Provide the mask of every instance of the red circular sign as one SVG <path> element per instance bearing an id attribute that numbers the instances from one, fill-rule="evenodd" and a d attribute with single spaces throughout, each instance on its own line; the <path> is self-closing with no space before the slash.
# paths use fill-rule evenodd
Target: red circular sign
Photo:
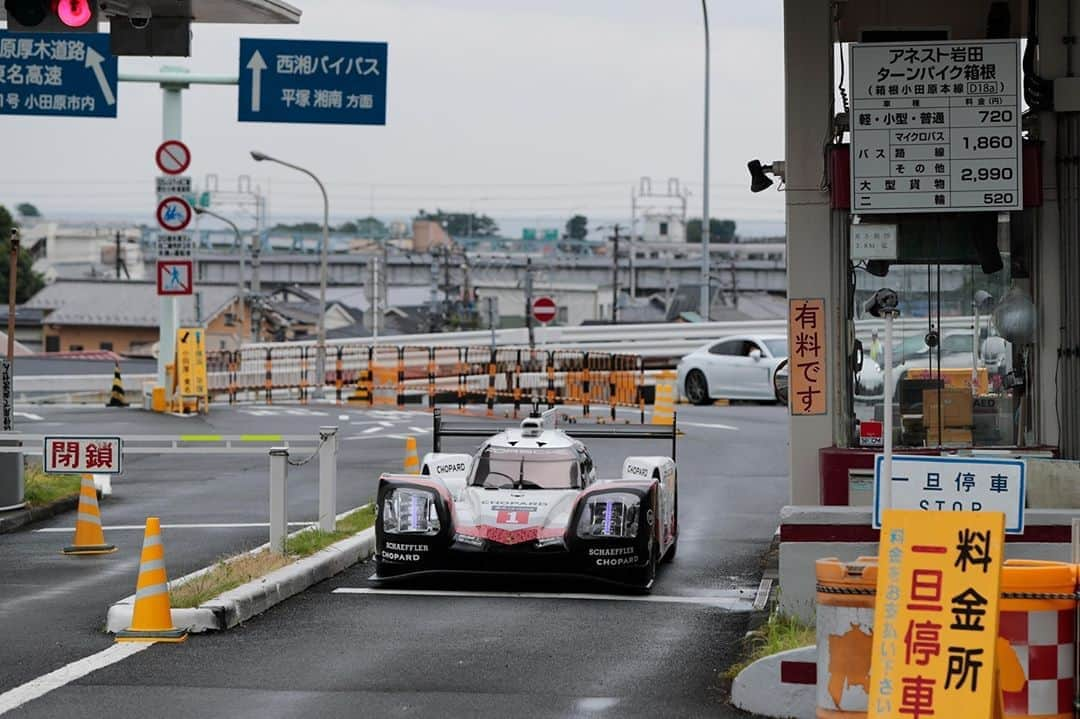
<path id="1" fill-rule="evenodd" d="M 550 297 L 542 296 L 534 299 L 532 306 L 532 312 L 533 316 L 538 322 L 546 324 L 552 321 L 556 317 L 557 309 L 556 302 Z"/>
<path id="2" fill-rule="evenodd" d="M 189 149 L 183 142 L 176 140 L 169 140 L 161 144 L 156 151 L 155 160 L 158 167 L 162 172 L 171 175 L 177 175 L 182 173 L 190 167 L 191 153 Z"/>
<path id="3" fill-rule="evenodd" d="M 160 227 L 170 232 L 179 232 L 185 229 L 190 224 L 192 217 L 192 209 L 185 199 L 177 196 L 165 197 L 159 204 L 156 215 Z"/>

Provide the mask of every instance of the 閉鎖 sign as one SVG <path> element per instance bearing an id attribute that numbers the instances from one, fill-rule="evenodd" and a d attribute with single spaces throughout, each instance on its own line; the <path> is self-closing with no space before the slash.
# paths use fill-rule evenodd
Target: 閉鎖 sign
<path id="1" fill-rule="evenodd" d="M 789 384 L 791 415 L 820 415 L 827 413 L 827 366 L 826 362 L 825 303 L 823 299 L 790 299 L 788 312 L 789 330 Z"/>
<path id="2" fill-rule="evenodd" d="M 87 473 L 120 474 L 122 467 L 122 440 L 118 437 L 102 437 L 48 436 L 44 438 L 43 459 L 43 469 L 45 473 Z"/>
<path id="3" fill-rule="evenodd" d="M 1004 514 L 965 512 L 932 514 L 918 511 L 888 510 L 880 537 L 868 719 L 994 717 L 996 656 L 999 621 L 998 609 L 1004 546 Z"/>

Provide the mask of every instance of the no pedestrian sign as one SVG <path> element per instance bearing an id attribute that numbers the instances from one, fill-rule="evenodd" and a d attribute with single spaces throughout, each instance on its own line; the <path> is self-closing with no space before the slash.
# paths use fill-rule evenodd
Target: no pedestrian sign
<path id="1" fill-rule="evenodd" d="M 852 72 L 851 141 L 851 172 L 852 214 L 1022 210 L 1020 40 L 1009 39 L 971 42 L 935 42 L 900 44 L 853 44 L 850 51 Z"/>
<path id="2" fill-rule="evenodd" d="M 193 291 L 193 285 L 192 276 L 193 264 L 191 260 L 158 260 L 157 265 L 157 295 L 162 296 L 174 296 L 191 295 Z"/>

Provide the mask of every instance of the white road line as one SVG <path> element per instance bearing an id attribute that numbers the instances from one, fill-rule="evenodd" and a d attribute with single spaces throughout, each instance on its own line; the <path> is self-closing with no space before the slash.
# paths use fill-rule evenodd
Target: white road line
<path id="1" fill-rule="evenodd" d="M 382 431 L 386 426 L 375 426 L 369 428 L 362 431 L 362 434 L 368 435 L 373 433 Z"/>
<path id="2" fill-rule="evenodd" d="M 14 411 L 12 416 L 18 417 L 22 417 L 29 420 L 36 421 L 42 421 L 43 417 L 34 413 L 18 411 Z"/>
<path id="3" fill-rule="evenodd" d="M 408 428 L 414 432 L 421 434 L 424 434 L 430 431 L 428 428 L 423 428 L 415 426 L 411 426 Z"/>
<path id="4" fill-rule="evenodd" d="M 394 426 L 394 422 L 386 421 L 379 421 L 379 424 L 385 427 L 389 428 Z"/>
<path id="5" fill-rule="evenodd" d="M 269 527 L 269 523 L 212 523 L 190 524 L 161 524 L 162 529 L 223 529 L 246 528 L 262 528 Z M 103 531 L 144 530 L 144 525 L 116 525 L 103 527 Z M 73 533 L 74 528 L 53 527 L 32 530 L 32 533 Z M 288 525 L 301 527 L 315 525 L 316 521 L 308 522 L 288 522 Z"/>
<path id="6" fill-rule="evenodd" d="M 695 427 L 719 429 L 734 431 L 739 431 L 739 427 L 724 424 L 712 423 L 698 423 L 679 420 L 678 423 L 679 427 L 686 426 L 691 426 Z"/>
<path id="7" fill-rule="evenodd" d="M 356 587 L 343 587 L 332 590 L 332 594 L 343 594 L 385 596 L 416 596 L 439 597 L 529 599 L 574 600 L 617 601 L 680 604 L 704 606 L 732 610 L 748 611 L 753 608 L 752 601 L 754 591 L 733 590 L 723 594 L 707 596 L 636 595 L 573 593 L 517 592 L 480 592 L 441 590 L 415 590 Z"/>
<path id="8" fill-rule="evenodd" d="M 102 651 L 71 663 L 59 669 L 32 680 L 0 695 L 0 715 L 13 710 L 32 700 L 79 679 L 97 670 L 119 662 L 152 646 L 153 642 L 144 643 L 117 643 Z"/>

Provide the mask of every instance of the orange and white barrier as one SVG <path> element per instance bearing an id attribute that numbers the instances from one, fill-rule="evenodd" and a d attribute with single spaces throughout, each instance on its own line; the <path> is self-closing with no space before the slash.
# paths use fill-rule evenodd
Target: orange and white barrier
<path id="1" fill-rule="evenodd" d="M 149 517 L 146 521 L 131 627 L 116 634 L 116 642 L 183 642 L 187 636 L 187 630 L 175 628 L 172 623 L 167 575 L 164 563 L 164 554 L 159 517 Z"/>
<path id="2" fill-rule="evenodd" d="M 93 476 L 89 474 L 83 474 L 81 480 L 78 509 L 74 538 L 71 545 L 65 547 L 62 551 L 67 555 L 98 555 L 116 552 L 116 547 L 106 543 L 103 531 L 101 515 L 97 499 L 97 490 Z"/>

